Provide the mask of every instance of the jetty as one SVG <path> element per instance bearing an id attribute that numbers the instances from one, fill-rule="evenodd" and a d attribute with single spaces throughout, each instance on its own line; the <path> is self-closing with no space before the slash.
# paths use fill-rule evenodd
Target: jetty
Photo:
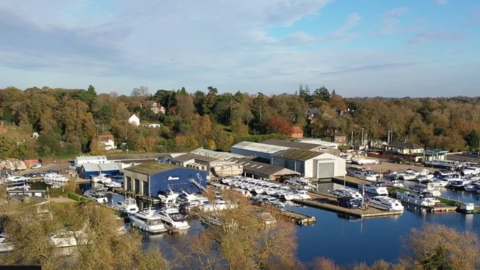
<path id="1" fill-rule="evenodd" d="M 288 221 L 289 221 L 297 225 L 303 226 L 304 225 L 312 225 L 316 223 L 316 218 L 313 216 L 311 216 L 300 213 L 293 211 L 287 210 L 283 210 L 278 212 L 278 214 Z"/>
<path id="2" fill-rule="evenodd" d="M 292 200 L 293 202 L 304 205 L 322 209 L 334 212 L 348 215 L 353 216 L 360 218 L 369 218 L 391 216 L 401 215 L 404 211 L 390 211 L 386 209 L 376 205 L 364 203 L 364 207 L 356 209 L 352 209 L 344 207 L 338 205 L 337 199 L 335 196 L 324 194 L 318 194 L 310 193 L 313 199 L 303 200 Z"/>

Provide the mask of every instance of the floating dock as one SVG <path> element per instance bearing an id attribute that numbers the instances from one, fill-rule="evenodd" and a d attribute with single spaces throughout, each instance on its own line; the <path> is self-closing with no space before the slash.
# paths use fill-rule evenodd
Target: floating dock
<path id="1" fill-rule="evenodd" d="M 435 206 L 431 207 L 426 207 L 430 213 L 454 213 L 457 211 L 458 207 L 454 206 L 450 206 L 445 204 L 437 203 Z"/>
<path id="2" fill-rule="evenodd" d="M 367 208 L 351 209 L 340 206 L 337 203 L 337 198 L 334 196 L 319 194 L 312 194 L 311 192 L 312 199 L 306 200 L 291 200 L 294 202 L 300 204 L 318 208 L 338 213 L 344 214 L 361 218 L 370 218 L 377 217 L 394 216 L 399 215 L 403 213 L 403 211 L 389 211 L 375 205 L 369 204 Z"/>
<path id="3" fill-rule="evenodd" d="M 278 214 L 283 217 L 287 220 L 291 222 L 301 226 L 306 225 L 311 225 L 316 223 L 316 219 L 314 216 L 310 216 L 292 211 L 288 210 L 283 210 L 285 211 L 279 211 Z"/>

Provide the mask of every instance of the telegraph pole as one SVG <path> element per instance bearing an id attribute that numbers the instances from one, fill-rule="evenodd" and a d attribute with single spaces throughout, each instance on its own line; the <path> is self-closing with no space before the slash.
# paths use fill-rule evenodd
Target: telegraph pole
<path id="1" fill-rule="evenodd" d="M 363 147 L 364 143 L 364 128 L 362 128 L 361 140 L 361 144 Z"/>

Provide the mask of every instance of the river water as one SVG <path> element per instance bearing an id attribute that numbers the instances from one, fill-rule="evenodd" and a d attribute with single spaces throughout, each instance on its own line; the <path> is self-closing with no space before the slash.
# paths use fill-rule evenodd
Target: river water
<path id="1" fill-rule="evenodd" d="M 460 230 L 470 230 L 478 233 L 480 229 L 480 215 L 468 215 L 457 213 L 431 213 L 423 211 L 418 207 L 405 205 L 405 210 L 403 214 L 398 216 L 367 219 L 350 219 L 336 213 L 314 208 L 288 204 L 287 209 L 313 216 L 315 216 L 317 221 L 315 225 L 301 227 L 296 225 L 298 247 L 297 254 L 298 258 L 305 263 L 321 256 L 333 259 L 338 265 L 348 265 L 361 262 L 371 264 L 380 259 L 394 263 L 404 250 L 401 239 L 410 232 L 411 228 L 419 228 L 428 223 L 442 224 Z M 186 235 L 171 235 L 145 236 L 145 246 L 159 246 L 164 253 L 169 253 L 182 239 L 203 229 L 202 225 L 197 221 L 191 221 L 191 228 Z M 442 197 L 465 202 L 472 202 L 479 205 L 480 195 L 472 192 L 458 191 L 442 188 Z M 319 190 L 328 190 L 343 187 L 343 185 L 325 183 L 319 185 Z M 111 194 L 110 200 L 116 201 L 123 200 L 123 195 Z M 406 188 L 416 183 L 405 181 Z M 144 205 L 140 205 L 141 210 Z"/>

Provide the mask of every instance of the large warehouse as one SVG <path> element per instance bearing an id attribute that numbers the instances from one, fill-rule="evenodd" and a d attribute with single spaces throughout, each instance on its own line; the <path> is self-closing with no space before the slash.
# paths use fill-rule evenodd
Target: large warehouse
<path id="1" fill-rule="evenodd" d="M 285 177 L 297 176 L 301 174 L 289 169 L 278 166 L 273 165 L 254 161 L 250 159 L 244 158 L 231 158 L 228 160 L 238 164 L 242 166 L 244 175 L 250 177 L 267 180 L 279 180 Z"/>
<path id="2" fill-rule="evenodd" d="M 282 152 L 272 155 L 271 164 L 282 167 L 287 168 L 300 173 L 307 178 L 326 178 L 341 177 L 346 174 L 346 160 L 337 156 L 327 153 L 322 153 L 296 149 L 289 149 Z"/>
<path id="3" fill-rule="evenodd" d="M 190 168 L 180 167 L 172 164 L 156 163 L 144 163 L 139 165 L 131 167 L 125 169 L 124 174 L 125 175 L 124 188 L 127 191 L 132 191 L 136 194 L 144 196 L 156 197 L 160 192 L 164 192 L 170 189 L 178 192 L 182 190 L 197 193 L 205 189 L 207 184 L 206 171 L 198 170 Z"/>
<path id="4" fill-rule="evenodd" d="M 110 175 L 114 175 L 121 174 L 122 172 L 122 163 L 112 163 L 102 164 L 86 163 L 81 166 L 77 168 L 77 172 L 80 178 L 86 179 L 90 179 L 94 176 L 97 176 L 102 173 L 105 174 Z"/>
<path id="5" fill-rule="evenodd" d="M 260 158 L 266 160 L 267 162 L 270 161 L 272 155 L 281 151 L 289 149 L 289 147 L 280 146 L 274 145 L 244 141 L 232 146 L 231 151 L 232 153 L 244 156 L 251 156 Z"/>

